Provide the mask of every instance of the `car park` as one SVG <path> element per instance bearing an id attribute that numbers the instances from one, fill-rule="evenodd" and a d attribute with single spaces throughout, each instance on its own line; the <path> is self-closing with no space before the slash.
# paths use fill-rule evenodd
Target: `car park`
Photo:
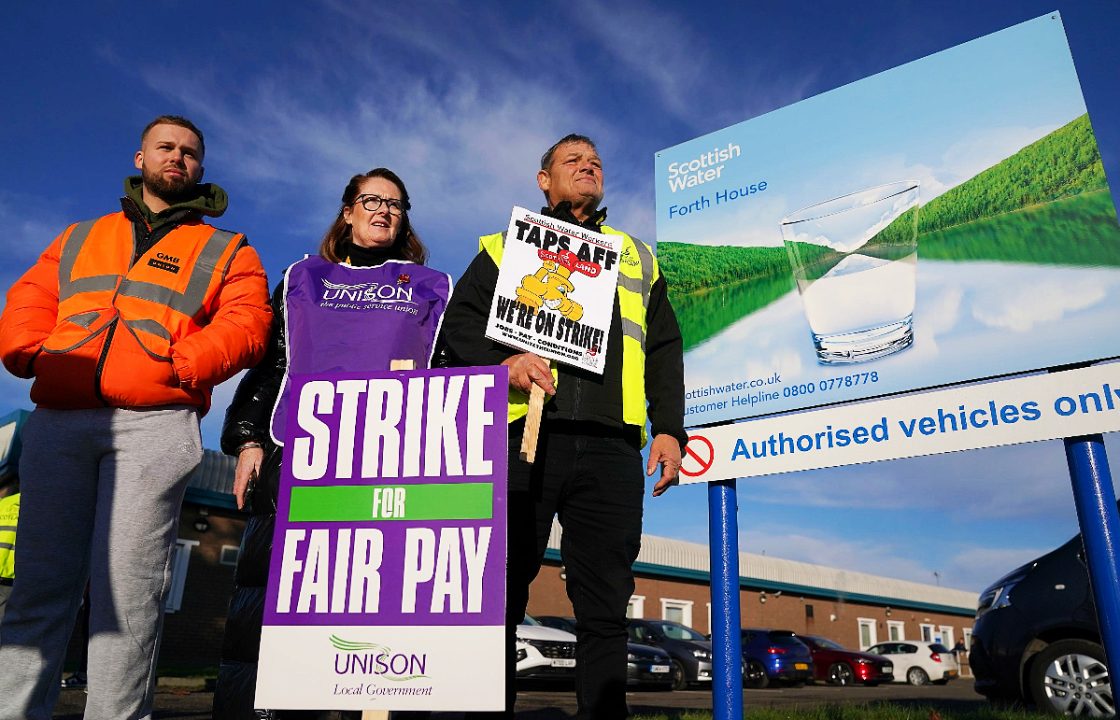
<path id="1" fill-rule="evenodd" d="M 627 686 L 671 690 L 673 684 L 672 659 L 667 652 L 659 648 L 628 641 L 627 648 Z M 559 629 L 575 634 L 575 618 L 556 616 L 536 616 L 535 619 L 542 625 Z"/>
<path id="2" fill-rule="evenodd" d="M 840 685 L 862 684 L 872 686 L 893 681 L 893 662 L 889 659 L 881 656 L 846 649 L 832 640 L 819 636 L 798 634 L 798 639 L 810 648 L 812 659 L 814 680 Z"/>
<path id="3" fill-rule="evenodd" d="M 798 639 L 792 631 L 751 628 L 741 629 L 743 680 L 743 686 L 754 689 L 765 688 L 775 681 L 800 687 L 812 678 L 812 660 L 810 649 Z"/>
<path id="4" fill-rule="evenodd" d="M 1044 712 L 1083 717 L 1114 717 L 1117 707 L 1109 680 L 1109 672 L 1103 647 L 1080 534 L 1058 548 L 1006 574 L 980 594 L 968 660 L 975 679 L 975 690 L 993 701 L 1032 704 Z"/>
<path id="5" fill-rule="evenodd" d="M 657 647 L 667 652 L 671 658 L 671 673 L 673 690 L 682 690 L 691 685 L 710 684 L 712 680 L 712 645 L 702 634 L 682 624 L 664 620 L 631 619 L 627 628 L 631 642 Z"/>
<path id="6" fill-rule="evenodd" d="M 541 679 L 574 680 L 575 676 L 576 658 L 575 654 L 576 638 L 571 633 L 541 625 L 530 616 L 526 616 L 516 629 L 516 674 L 518 679 Z"/>
<path id="7" fill-rule="evenodd" d="M 959 666 L 955 655 L 942 644 L 928 641 L 913 641 L 903 640 L 880 643 L 870 647 L 865 651 L 870 654 L 883 656 L 893 663 L 894 682 L 903 682 L 918 686 L 930 683 L 943 684 L 959 676 Z"/>

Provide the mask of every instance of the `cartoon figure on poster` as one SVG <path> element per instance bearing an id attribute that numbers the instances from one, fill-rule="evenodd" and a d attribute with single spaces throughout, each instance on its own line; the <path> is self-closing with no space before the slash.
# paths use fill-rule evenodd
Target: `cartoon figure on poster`
<path id="1" fill-rule="evenodd" d="M 537 253 L 543 259 L 542 267 L 534 274 L 525 276 L 516 291 L 518 301 L 537 310 L 544 306 L 551 310 L 555 310 L 565 317 L 577 321 L 583 317 L 583 306 L 567 297 L 576 289 L 570 278 L 574 268 L 575 256 L 569 252 L 564 257 L 542 250 Z M 580 271 L 593 277 L 599 273 L 599 265 L 592 265 L 593 272 L 589 269 Z"/>

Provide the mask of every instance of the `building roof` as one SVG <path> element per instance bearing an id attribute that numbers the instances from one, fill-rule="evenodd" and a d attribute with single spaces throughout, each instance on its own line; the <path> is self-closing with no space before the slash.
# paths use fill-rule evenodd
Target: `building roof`
<path id="1" fill-rule="evenodd" d="M 232 497 L 236 459 L 214 450 L 206 449 L 202 460 L 192 473 L 188 481 L 186 500 L 199 504 L 230 509 L 236 509 L 235 501 Z"/>
<path id="2" fill-rule="evenodd" d="M 740 586 L 756 590 L 779 591 L 798 595 L 967 615 L 975 614 L 978 597 L 976 593 L 802 562 L 745 552 L 739 552 Z M 710 582 L 710 551 L 708 545 L 643 534 L 642 545 L 634 568 L 638 574 L 657 575 Z M 559 561 L 561 528 L 554 522 L 548 545 L 548 556 Z"/>

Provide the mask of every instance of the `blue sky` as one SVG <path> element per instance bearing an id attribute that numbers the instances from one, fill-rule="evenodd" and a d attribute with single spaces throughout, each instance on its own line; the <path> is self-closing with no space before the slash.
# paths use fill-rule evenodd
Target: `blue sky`
<path id="1" fill-rule="evenodd" d="M 7 287 L 66 224 L 113 210 L 144 123 L 161 112 L 186 114 L 207 132 L 206 177 L 228 190 L 232 207 L 219 224 L 248 233 L 274 279 L 286 264 L 314 249 L 335 211 L 348 176 L 382 164 L 398 170 L 413 197 L 413 221 L 431 250 L 433 265 L 458 277 L 475 252 L 477 236 L 506 226 L 512 205 L 540 206 L 533 176 L 540 153 L 558 137 L 575 130 L 597 138 L 604 158 L 611 222 L 647 240 L 655 239 L 653 156 L 663 149 L 1045 13 L 1060 9 L 1113 191 L 1120 186 L 1120 4 L 1112 0 L 908 1 L 747 3 L 365 3 L 312 0 L 301 2 L 22 3 L 6 8 L 0 35 L 4 98 L 0 153 L 0 285 Z M 972 590 L 1077 532 L 1061 445 L 1048 443 L 739 482 L 741 545 L 745 550 L 909 579 Z M 646 532 L 700 542 L 707 538 L 706 488 L 687 486 L 646 504 Z M 28 405 L 26 382 L 0 377 L 0 414 Z M 220 387 L 203 434 L 213 448 L 222 412 L 234 386 Z"/>

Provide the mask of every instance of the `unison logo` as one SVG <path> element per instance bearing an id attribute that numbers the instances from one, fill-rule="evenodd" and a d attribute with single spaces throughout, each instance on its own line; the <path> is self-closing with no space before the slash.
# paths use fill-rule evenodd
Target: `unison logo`
<path id="1" fill-rule="evenodd" d="M 334 283 L 322 278 L 322 282 L 325 287 L 322 298 L 325 301 L 337 301 L 351 303 L 374 302 L 398 302 L 411 303 L 413 298 L 413 287 L 401 284 L 391 285 L 373 282 L 351 285 Z"/>
<path id="2" fill-rule="evenodd" d="M 337 651 L 335 655 L 335 672 L 339 675 L 369 675 L 378 676 L 386 680 L 401 682 L 426 677 L 427 654 L 395 653 L 388 647 L 374 643 L 349 641 L 332 634 L 330 641 Z"/>

